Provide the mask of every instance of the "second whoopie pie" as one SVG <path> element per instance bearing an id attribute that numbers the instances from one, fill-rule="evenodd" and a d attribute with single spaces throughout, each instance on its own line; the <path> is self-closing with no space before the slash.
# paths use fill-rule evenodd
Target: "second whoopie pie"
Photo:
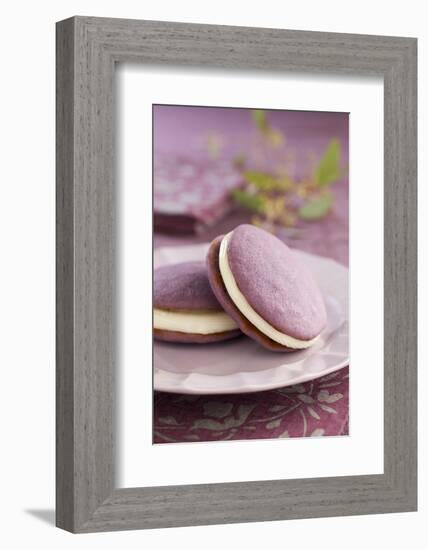
<path id="1" fill-rule="evenodd" d="M 223 309 L 213 293 L 208 280 L 206 267 L 204 262 L 184 262 L 157 268 L 154 273 L 154 306 L 153 315 L 154 337 L 159 340 L 181 343 L 205 343 L 216 342 L 233 338 L 242 334 L 236 323 Z"/>

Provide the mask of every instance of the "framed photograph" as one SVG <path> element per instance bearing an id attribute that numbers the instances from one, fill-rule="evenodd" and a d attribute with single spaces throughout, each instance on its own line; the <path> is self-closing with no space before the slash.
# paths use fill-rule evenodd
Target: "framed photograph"
<path id="1" fill-rule="evenodd" d="M 57 441 L 56 525 L 73 533 L 411 511 L 417 508 L 416 192 L 417 166 L 416 38 L 406 38 L 83 17 L 74 17 L 57 23 Z"/>

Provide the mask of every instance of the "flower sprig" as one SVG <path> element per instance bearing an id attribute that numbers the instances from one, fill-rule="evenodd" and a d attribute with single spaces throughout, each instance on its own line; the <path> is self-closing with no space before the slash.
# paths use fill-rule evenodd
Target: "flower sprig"
<path id="1" fill-rule="evenodd" d="M 246 166 L 251 159 L 241 155 L 236 164 L 241 170 L 245 183 L 242 189 L 237 189 L 232 192 L 235 202 L 244 208 L 253 212 L 252 223 L 270 229 L 274 229 L 276 225 L 291 227 L 295 226 L 300 219 L 309 221 L 322 219 L 332 210 L 335 200 L 335 196 L 330 187 L 342 178 L 344 173 L 341 163 L 341 145 L 339 139 L 331 139 L 322 157 L 318 159 L 310 175 L 300 180 L 292 179 L 284 168 L 284 162 L 280 167 L 269 172 L 265 171 L 247 170 Z M 257 129 L 269 148 L 281 148 L 285 143 L 285 137 L 282 132 L 271 125 L 265 111 L 257 110 L 251 112 Z"/>

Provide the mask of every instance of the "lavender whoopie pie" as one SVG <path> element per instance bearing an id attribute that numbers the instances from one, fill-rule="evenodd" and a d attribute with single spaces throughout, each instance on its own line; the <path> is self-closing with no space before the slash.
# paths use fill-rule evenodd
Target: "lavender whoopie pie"
<path id="1" fill-rule="evenodd" d="M 192 343 L 206 343 L 222 341 L 238 336 L 242 334 L 234 320 L 225 313 L 212 291 L 208 279 L 206 267 L 203 262 L 186 262 L 178 264 L 163 266 L 154 271 L 154 310 L 153 314 L 154 334 L 155 339 L 171 342 Z"/>
<path id="2" fill-rule="evenodd" d="M 299 260 L 294 252 L 284 243 L 270 233 L 251 225 L 243 224 L 224 236 L 217 237 L 211 244 L 207 256 L 207 265 L 209 280 L 214 293 L 226 312 L 232 317 L 243 332 L 267 348 L 274 351 L 291 351 L 304 349 L 313 345 L 326 325 L 327 319 L 323 297 L 311 273 Z"/>

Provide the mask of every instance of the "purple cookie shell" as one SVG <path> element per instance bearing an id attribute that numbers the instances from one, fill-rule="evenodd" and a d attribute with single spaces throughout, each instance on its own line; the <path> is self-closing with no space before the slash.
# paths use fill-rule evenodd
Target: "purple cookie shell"
<path id="1" fill-rule="evenodd" d="M 154 307 L 160 309 L 183 310 L 213 310 L 217 311 L 222 309 L 211 289 L 208 279 L 206 268 L 204 262 L 184 262 L 182 263 L 163 266 L 154 270 Z"/>
<path id="2" fill-rule="evenodd" d="M 270 351 L 281 352 L 289 352 L 296 351 L 274 341 L 269 338 L 248 321 L 235 305 L 228 294 L 221 276 L 219 265 L 219 255 L 220 247 L 223 235 L 213 240 L 207 254 L 206 260 L 209 279 L 212 288 L 219 302 L 223 307 L 225 311 L 237 324 L 241 331 Z"/>
<path id="3" fill-rule="evenodd" d="M 316 282 L 308 268 L 301 262 L 287 245 L 270 233 L 251 225 L 244 224 L 235 228 L 229 241 L 227 252 L 230 268 L 240 290 L 254 310 L 267 322 L 280 332 L 301 340 L 309 340 L 320 334 L 326 324 L 326 312 L 323 298 Z"/>

